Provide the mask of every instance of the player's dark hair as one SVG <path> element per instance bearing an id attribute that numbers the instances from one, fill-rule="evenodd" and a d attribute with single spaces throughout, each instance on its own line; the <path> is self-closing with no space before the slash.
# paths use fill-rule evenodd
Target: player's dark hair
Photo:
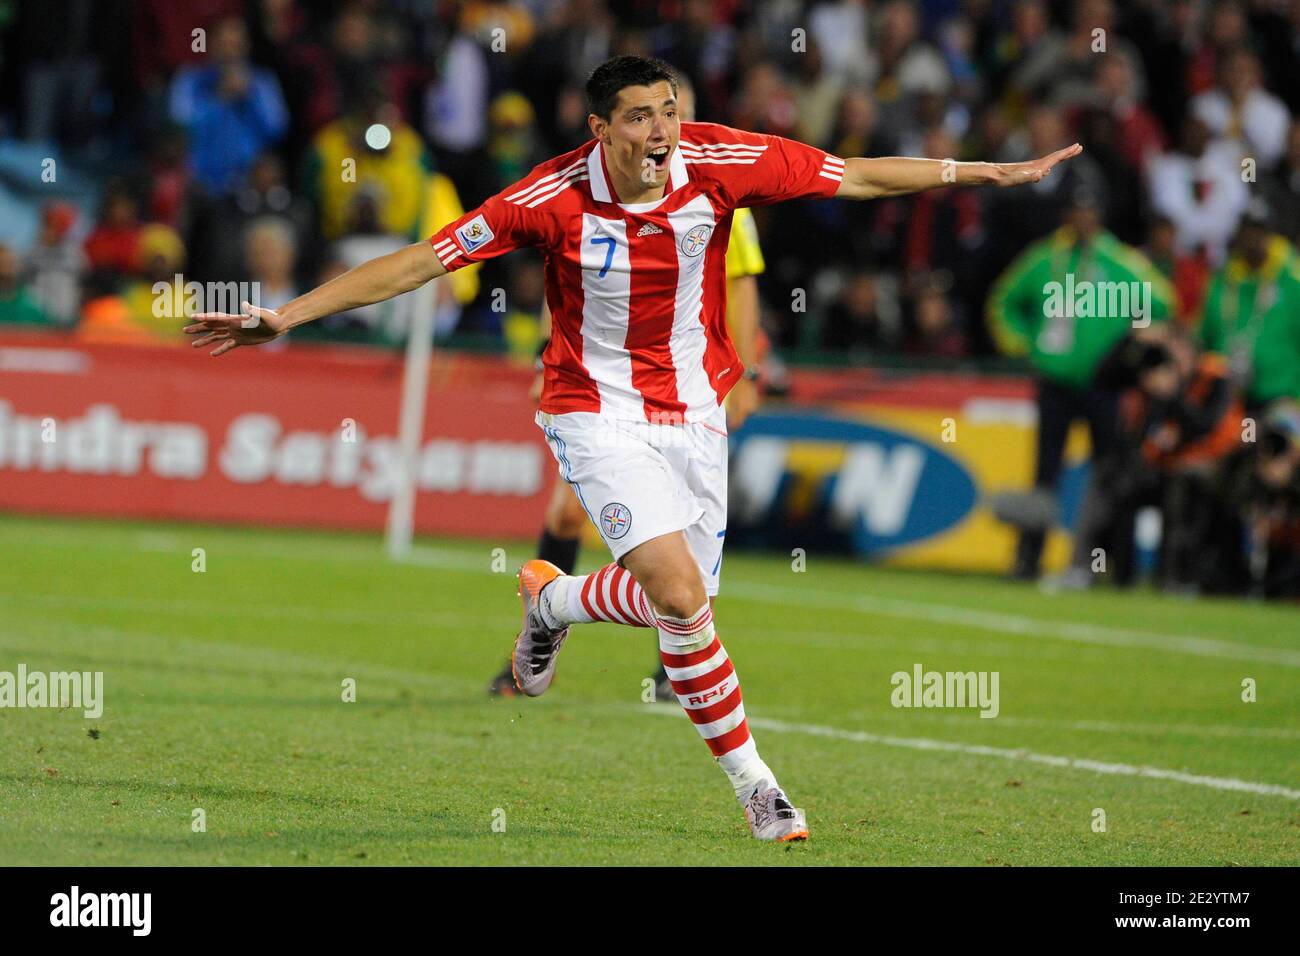
<path id="1" fill-rule="evenodd" d="M 666 80 L 670 85 L 675 98 L 678 90 L 677 79 L 672 68 L 662 60 L 632 55 L 620 55 L 607 60 L 593 71 L 587 80 L 585 90 L 590 112 L 608 121 L 617 102 L 619 92 L 627 86 L 647 86 Z"/>

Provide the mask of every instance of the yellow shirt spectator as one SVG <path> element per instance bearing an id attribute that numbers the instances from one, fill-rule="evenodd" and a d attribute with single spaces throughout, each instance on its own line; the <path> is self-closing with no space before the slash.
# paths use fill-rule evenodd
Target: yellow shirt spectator
<path id="1" fill-rule="evenodd" d="M 757 275 L 765 272 L 765 263 L 760 244 L 756 225 L 751 210 L 744 208 L 735 210 L 726 258 L 726 276 L 729 280 L 744 276 Z"/>
<path id="2" fill-rule="evenodd" d="M 431 173 L 426 178 L 423 193 L 423 206 L 418 227 L 413 235 L 415 239 L 427 239 L 464 214 L 463 206 L 455 186 L 448 177 L 440 173 Z M 440 281 L 447 283 L 456 302 L 463 306 L 473 301 L 479 290 L 479 275 L 482 263 L 476 263 L 451 273 Z"/>
<path id="3" fill-rule="evenodd" d="M 376 193 L 379 222 L 385 232 L 400 235 L 413 235 L 420 216 L 424 183 L 428 173 L 428 159 L 419 135 L 404 123 L 391 126 L 391 141 L 383 151 L 375 151 L 361 144 L 361 134 L 355 122 L 342 118 L 322 128 L 313 141 L 307 180 L 311 193 L 318 205 L 322 233 L 327 240 L 337 240 L 347 233 L 352 202 L 360 190 Z"/>

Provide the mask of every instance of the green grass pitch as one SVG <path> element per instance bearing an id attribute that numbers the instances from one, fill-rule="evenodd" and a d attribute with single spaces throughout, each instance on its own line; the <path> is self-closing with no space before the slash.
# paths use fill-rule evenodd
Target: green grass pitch
<path id="1" fill-rule="evenodd" d="M 488 700 L 484 686 L 504 659 L 517 627 L 514 569 L 530 554 L 528 542 L 422 541 L 411 563 L 388 563 L 375 537 L 4 517 L 0 522 L 0 669 L 103 671 L 106 711 L 94 721 L 71 709 L 0 709 L 0 864 L 414 864 L 1293 865 L 1300 861 L 1300 613 L 1292 607 L 1107 592 L 1045 597 L 1034 588 L 991 579 L 895 571 L 810 555 L 803 574 L 778 557 L 727 554 L 717 624 L 743 682 L 747 711 L 761 751 L 810 820 L 811 842 L 781 847 L 753 842 L 723 776 L 676 708 L 640 702 L 655 653 L 652 632 L 602 625 L 577 629 L 566 646 L 554 688 L 541 700 Z M 982 720 L 974 710 L 893 708 L 890 675 L 919 663 L 927 670 L 999 672 L 1000 715 Z M 1256 681 L 1257 702 L 1242 702 L 1243 679 Z M 492 571 L 495 547 L 506 549 L 506 573 Z M 192 571 L 194 548 L 204 548 L 206 571 Z M 341 700 L 346 679 L 356 680 L 356 702 Z M 206 831 L 193 832 L 194 810 L 203 809 Z M 606 560 L 586 551 L 584 569 Z"/>

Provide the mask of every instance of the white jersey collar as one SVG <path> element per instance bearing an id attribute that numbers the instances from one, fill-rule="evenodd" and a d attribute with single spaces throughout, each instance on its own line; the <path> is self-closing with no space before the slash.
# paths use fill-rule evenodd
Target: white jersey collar
<path id="1" fill-rule="evenodd" d="M 597 141 L 587 158 L 588 177 L 593 199 L 598 202 L 617 203 L 622 208 L 635 212 L 649 211 L 657 207 L 670 194 L 683 186 L 689 178 L 688 170 L 679 145 L 672 152 L 669 162 L 669 179 L 663 198 L 648 203 L 632 204 L 618 203 L 606 175 L 602 142 Z"/>

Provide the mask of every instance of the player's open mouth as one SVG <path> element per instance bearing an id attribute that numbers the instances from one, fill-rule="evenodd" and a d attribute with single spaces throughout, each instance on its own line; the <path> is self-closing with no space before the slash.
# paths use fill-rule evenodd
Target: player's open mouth
<path id="1" fill-rule="evenodd" d="M 670 146 L 663 146 L 652 150 L 647 154 L 653 161 L 657 169 L 663 169 L 667 162 L 671 151 Z"/>

